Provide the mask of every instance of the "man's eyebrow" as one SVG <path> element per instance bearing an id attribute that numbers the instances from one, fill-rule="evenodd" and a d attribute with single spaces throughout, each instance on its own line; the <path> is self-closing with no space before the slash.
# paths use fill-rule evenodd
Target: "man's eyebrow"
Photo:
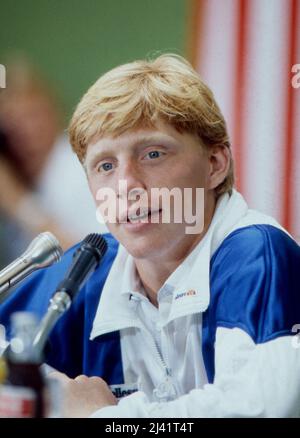
<path id="1" fill-rule="evenodd" d="M 94 163 L 97 159 L 98 160 L 103 157 L 108 157 L 112 155 L 114 151 L 114 149 L 110 147 L 108 146 L 110 145 L 106 145 L 102 147 L 102 148 L 95 151 L 91 152 L 88 157 L 86 156 L 84 161 L 83 163 L 83 167 L 84 165 L 85 169 L 90 165 Z"/>
<path id="2" fill-rule="evenodd" d="M 134 142 L 132 146 L 132 150 L 137 150 L 143 148 L 145 148 L 151 145 L 159 145 L 161 146 L 170 144 L 172 141 L 172 139 L 165 135 L 160 134 L 156 135 L 152 135 L 141 137 Z M 173 142 L 174 144 L 174 139 Z"/>
<path id="3" fill-rule="evenodd" d="M 146 147 L 154 143 L 159 144 L 168 143 L 170 144 L 172 140 L 170 137 L 162 134 L 152 135 L 146 135 L 138 138 L 132 143 L 131 147 L 132 151 L 142 147 Z M 96 159 L 103 157 L 112 155 L 119 147 L 110 147 L 109 144 L 104 146 L 100 149 L 96 151 L 89 156 L 88 163 L 85 159 L 85 164 L 92 163 Z"/>
<path id="4" fill-rule="evenodd" d="M 163 142 L 169 140 L 170 142 L 170 138 L 167 136 L 163 134 L 160 133 L 156 135 L 154 134 L 147 136 L 148 135 L 139 138 L 134 144 L 134 146 L 138 146 L 143 145 L 146 143 L 158 143 Z"/>
<path id="5" fill-rule="evenodd" d="M 91 154 L 88 159 L 88 162 L 91 162 L 100 157 L 104 156 L 108 156 L 112 154 L 113 153 L 113 149 L 110 149 L 109 147 L 105 147 L 98 150 L 96 151 Z"/>

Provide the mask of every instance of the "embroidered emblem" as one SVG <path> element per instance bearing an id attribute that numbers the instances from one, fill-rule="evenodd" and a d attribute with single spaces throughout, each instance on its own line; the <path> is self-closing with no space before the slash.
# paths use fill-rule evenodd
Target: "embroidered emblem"
<path id="1" fill-rule="evenodd" d="M 189 291 L 181 293 L 179 293 L 175 296 L 175 300 L 176 300 L 185 296 L 191 296 L 196 295 L 196 291 L 194 290 L 189 290 Z"/>
<path id="2" fill-rule="evenodd" d="M 137 384 L 121 384 L 119 385 L 110 385 L 110 388 L 112 392 L 117 399 L 127 396 L 137 391 L 138 391 Z"/>

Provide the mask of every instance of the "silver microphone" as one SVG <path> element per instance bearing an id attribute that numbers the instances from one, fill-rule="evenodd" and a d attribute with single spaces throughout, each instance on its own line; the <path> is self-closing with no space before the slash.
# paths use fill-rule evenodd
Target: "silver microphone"
<path id="1" fill-rule="evenodd" d="M 9 289 L 14 286 L 35 270 L 49 266 L 55 262 L 59 261 L 63 253 L 63 251 L 56 237 L 51 232 L 45 232 L 38 235 L 30 244 L 26 251 L 14 261 L 0 272 L 0 304 L 8 295 Z"/>

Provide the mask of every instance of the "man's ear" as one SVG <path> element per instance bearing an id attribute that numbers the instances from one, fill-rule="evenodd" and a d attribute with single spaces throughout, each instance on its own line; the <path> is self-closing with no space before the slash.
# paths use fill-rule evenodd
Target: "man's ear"
<path id="1" fill-rule="evenodd" d="M 215 145 L 210 148 L 208 152 L 209 156 L 210 167 L 209 182 L 209 189 L 214 189 L 220 185 L 226 177 L 228 173 L 230 165 L 231 153 L 230 149 L 226 146 L 222 145 Z"/>

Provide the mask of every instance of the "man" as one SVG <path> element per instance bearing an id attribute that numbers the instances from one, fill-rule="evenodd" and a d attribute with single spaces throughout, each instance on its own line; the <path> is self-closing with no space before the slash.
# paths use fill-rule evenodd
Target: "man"
<path id="1" fill-rule="evenodd" d="M 224 120 L 211 92 L 188 63 L 178 55 L 163 55 L 152 61 L 139 61 L 118 67 L 101 77 L 87 92 L 77 107 L 70 126 L 71 143 L 85 169 L 91 191 L 102 215 L 106 216 L 112 204 L 105 202 L 103 194 L 116 193 L 107 225 L 112 235 L 106 235 L 108 250 L 101 265 L 90 278 L 68 312 L 61 319 L 52 332 L 46 362 L 59 371 L 55 376 L 63 382 L 66 393 L 66 416 L 128 417 L 274 417 L 298 416 L 300 412 L 300 360 L 295 325 L 300 322 L 300 249 L 288 234 L 271 218 L 249 209 L 241 195 L 233 189 L 233 168 L 229 141 Z M 75 247 L 66 253 L 61 263 L 33 276 L 2 306 L 1 317 L 6 325 L 8 316 L 13 310 L 27 308 L 42 315 L 55 288 L 70 263 Z M 185 189 L 192 189 L 192 196 L 178 207 L 178 196 L 167 206 L 153 189 L 168 189 L 170 194 L 175 187 L 185 195 Z M 190 233 L 191 216 L 183 214 L 180 222 L 177 213 L 186 213 L 187 203 L 196 208 L 202 198 L 203 222 Z M 204 198 L 197 196 L 197 188 L 203 188 Z M 170 213 L 170 221 L 164 221 L 166 211 Z"/>

